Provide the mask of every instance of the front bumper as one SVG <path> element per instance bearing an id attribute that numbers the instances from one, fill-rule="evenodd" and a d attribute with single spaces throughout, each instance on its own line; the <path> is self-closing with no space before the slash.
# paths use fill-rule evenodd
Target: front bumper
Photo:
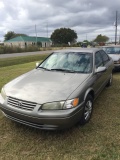
<path id="1" fill-rule="evenodd" d="M 6 117 L 7 117 L 12 120 L 29 126 L 41 129 L 47 129 L 51 130 L 60 129 L 64 129 L 72 127 L 73 125 L 79 121 L 82 115 L 84 104 L 84 102 L 80 104 L 80 105 L 76 107 L 71 109 L 61 110 L 56 110 L 50 111 L 40 110 L 38 104 L 36 107 L 33 111 L 25 111 L 21 109 L 17 108 L 7 105 L 7 100 L 8 99 L 4 100 L 1 95 L 0 96 L 0 108 Z"/>

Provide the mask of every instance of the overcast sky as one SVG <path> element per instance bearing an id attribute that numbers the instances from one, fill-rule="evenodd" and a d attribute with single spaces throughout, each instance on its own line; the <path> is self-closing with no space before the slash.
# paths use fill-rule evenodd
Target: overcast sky
<path id="1" fill-rule="evenodd" d="M 120 10 L 119 12 L 120 4 L 120 0 L 113 0 L 115 1 L 109 0 L 0 0 L 0 40 L 4 40 L 4 34 L 5 34 L 9 31 L 13 31 L 16 33 L 23 33 L 31 36 L 35 36 L 35 26 L 36 24 L 37 36 L 45 37 L 49 36 L 51 36 L 51 34 L 55 29 L 63 27 L 68 27 L 75 30 L 78 36 L 78 41 L 81 41 L 85 39 L 89 40 L 93 40 L 98 34 L 107 35 L 110 39 L 110 40 L 114 41 L 115 28 L 114 24 L 115 20 L 116 9 L 118 12 L 118 36 L 120 33 L 120 26 L 119 28 L 120 20 Z"/>

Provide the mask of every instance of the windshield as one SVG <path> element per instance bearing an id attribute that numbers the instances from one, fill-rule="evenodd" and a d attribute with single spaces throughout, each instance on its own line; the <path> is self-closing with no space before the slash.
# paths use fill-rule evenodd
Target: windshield
<path id="1" fill-rule="evenodd" d="M 43 68 L 48 70 L 59 71 L 74 72 L 87 73 L 91 73 L 92 71 L 92 55 L 91 53 L 87 53 L 79 52 L 81 53 L 75 52 L 55 52 L 44 61 L 42 62 L 38 68 Z"/>
<path id="2" fill-rule="evenodd" d="M 104 47 L 103 50 L 108 54 L 120 54 L 120 47 Z"/>

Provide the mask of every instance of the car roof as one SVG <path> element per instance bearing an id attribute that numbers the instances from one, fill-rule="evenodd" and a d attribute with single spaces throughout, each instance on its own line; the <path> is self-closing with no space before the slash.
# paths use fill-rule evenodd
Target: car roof
<path id="1" fill-rule="evenodd" d="M 75 47 L 77 48 L 72 48 L 59 50 L 53 51 L 56 52 L 84 52 L 93 53 L 97 51 L 102 50 L 102 48 L 79 48 Z"/>

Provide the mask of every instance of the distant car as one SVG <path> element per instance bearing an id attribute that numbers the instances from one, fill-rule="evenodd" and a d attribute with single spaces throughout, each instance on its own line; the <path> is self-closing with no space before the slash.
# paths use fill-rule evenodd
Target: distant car
<path id="1" fill-rule="evenodd" d="M 113 60 L 114 62 L 114 68 L 116 69 L 120 69 L 120 46 L 104 46 L 103 49 Z"/>
<path id="2" fill-rule="evenodd" d="M 109 86 L 112 84 L 112 79 L 113 61 L 102 49 L 88 48 L 84 49 L 77 49 L 64 50 L 56 51 L 53 53 L 33 70 L 13 80 L 4 86 L 1 91 L 0 98 L 0 107 L 5 116 L 17 122 L 33 127 L 41 129 L 63 129 L 68 128 L 79 122 L 83 124 L 87 123 L 90 119 L 92 114 L 93 108 L 93 102 L 106 85 Z"/>
<path id="3" fill-rule="evenodd" d="M 87 48 L 88 44 L 85 42 L 84 41 L 81 45 L 82 48 Z"/>

